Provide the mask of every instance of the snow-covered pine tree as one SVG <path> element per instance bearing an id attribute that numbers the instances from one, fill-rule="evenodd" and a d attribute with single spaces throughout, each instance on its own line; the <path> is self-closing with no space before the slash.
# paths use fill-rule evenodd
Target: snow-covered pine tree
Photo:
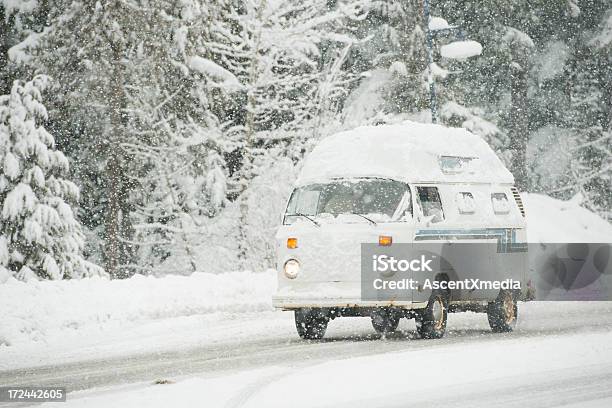
<path id="1" fill-rule="evenodd" d="M 203 43 L 205 33 L 216 28 L 215 16 L 218 4 L 195 1 L 154 0 L 150 4 L 158 11 L 147 15 L 148 35 L 142 37 L 156 40 L 144 42 L 136 59 L 135 82 L 126 93 L 133 113 L 133 128 L 138 129 L 139 143 L 126 144 L 125 148 L 140 165 L 144 164 L 147 170 L 136 172 L 139 187 L 130 198 L 135 204 L 133 213 L 135 234 L 133 241 L 139 248 L 139 267 L 155 272 L 161 267 L 164 272 L 192 272 L 198 269 L 197 247 L 201 245 L 206 223 L 220 212 L 226 202 L 227 171 L 224 156 L 233 149 L 232 141 L 222 138 L 221 125 L 212 110 L 212 102 L 230 99 L 232 94 L 241 88 L 233 74 L 209 59 L 207 50 Z"/>
<path id="2" fill-rule="evenodd" d="M 19 65 L 14 63 L 28 57 L 23 53 L 23 49 L 28 47 L 34 42 L 38 35 L 43 30 L 47 12 L 48 10 L 47 5 L 48 1 L 32 0 L 0 0 L 0 94 L 9 94 L 14 80 L 25 74 L 19 71 Z"/>
<path id="3" fill-rule="evenodd" d="M 29 82 L 15 81 L 10 94 L 0 97 L 0 185 L 0 201 L 2 205 L 0 217 L 0 267 L 19 279 L 27 280 L 35 276 L 45 279 L 75 278 L 103 274 L 102 269 L 84 260 L 82 256 L 84 237 L 79 223 L 75 217 L 71 206 L 77 202 L 79 193 L 77 186 L 64 178 L 68 171 L 68 161 L 62 153 L 56 149 L 53 136 L 46 131 L 42 124 L 48 117 L 41 95 L 49 80 L 44 76 L 38 76 Z"/>
<path id="4" fill-rule="evenodd" d="M 564 125 L 571 129 L 571 147 L 565 152 L 568 164 L 567 173 L 553 192 L 567 197 L 567 193 L 578 195 L 583 206 L 599 214 L 608 220 L 612 220 L 612 143 L 612 85 L 610 81 L 612 74 L 612 7 L 608 7 L 604 12 L 601 21 L 593 32 L 581 35 L 574 39 L 576 43 L 575 50 L 569 61 L 566 73 L 567 114 L 564 118 Z M 589 5 L 585 5 L 585 11 L 590 12 Z"/>
<path id="5" fill-rule="evenodd" d="M 57 132 L 70 148 L 68 152 L 77 162 L 75 173 L 84 186 L 82 208 L 87 226 L 98 233 L 100 238 L 94 252 L 101 253 L 108 272 L 114 277 L 127 277 L 137 272 L 148 273 L 174 252 L 190 253 L 189 241 L 199 241 L 196 237 L 184 235 L 183 230 L 195 231 L 199 222 L 192 217 L 216 215 L 224 202 L 226 172 L 224 155 L 230 147 L 220 138 L 219 123 L 210 107 L 225 93 L 214 84 L 225 83 L 218 75 L 223 70 L 207 58 L 200 39 L 206 31 L 215 28 L 215 4 L 199 0 L 115 0 L 103 2 L 92 0 L 71 0 L 63 4 L 55 4 L 50 14 L 50 24 L 33 52 L 32 65 L 57 78 L 51 114 Z"/>
<path id="6" fill-rule="evenodd" d="M 93 250 L 101 255 L 107 272 L 113 277 L 127 277 L 133 272 L 126 266 L 132 263 L 135 249 L 130 241 L 134 233 L 130 215 L 131 205 L 128 198 L 135 185 L 127 166 L 133 162 L 121 145 L 133 140 L 134 133 L 130 132 L 126 88 L 130 83 L 130 61 L 137 48 L 134 40 L 144 27 L 141 17 L 142 6 L 135 0 L 120 1 L 71 0 L 64 2 L 51 2 L 48 27 L 32 52 L 31 64 L 42 72 L 50 74 L 54 79 L 53 97 L 49 105 L 54 131 L 60 143 L 69 138 L 67 153 L 74 158 L 75 172 L 83 186 L 82 212 L 86 226 L 97 231 L 101 238 Z"/>

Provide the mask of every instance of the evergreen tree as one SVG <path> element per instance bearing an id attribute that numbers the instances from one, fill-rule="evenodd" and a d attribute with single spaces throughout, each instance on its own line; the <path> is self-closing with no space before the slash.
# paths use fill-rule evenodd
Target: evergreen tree
<path id="1" fill-rule="evenodd" d="M 210 9 L 205 2 L 170 0 L 133 0 L 100 2 L 91 0 L 74 0 L 64 9 L 54 9 L 50 27 L 41 40 L 34 59 L 37 67 L 59 78 L 56 98 L 51 111 L 53 120 L 64 140 L 74 137 L 79 143 L 70 143 L 72 155 L 79 158 L 79 177 L 85 180 L 84 215 L 89 227 L 98 231 L 102 237 L 105 267 L 112 277 L 126 277 L 137 272 L 148 272 L 175 250 L 189 252 L 189 238 L 178 231 L 194 228 L 193 215 L 214 216 L 223 205 L 226 173 L 223 157 L 228 146 L 219 136 L 219 122 L 209 107 L 216 91 L 226 92 L 218 84 L 228 72 L 205 57 L 201 27 L 209 28 Z"/>
<path id="2" fill-rule="evenodd" d="M 155 1 L 159 13 L 153 13 L 148 17 L 149 41 L 142 49 L 136 64 L 138 71 L 134 77 L 137 84 L 128 94 L 129 104 L 133 111 L 133 128 L 138 129 L 140 142 L 125 147 L 135 157 L 133 172 L 138 178 L 138 188 L 129 198 L 135 205 L 133 214 L 135 231 L 134 242 L 139 248 L 139 266 L 151 271 L 161 266 L 166 270 L 171 266 L 193 271 L 197 270 L 196 253 L 207 220 L 218 215 L 226 203 L 227 179 L 228 175 L 224 156 L 232 150 L 234 145 L 222 137 L 221 124 L 212 109 L 212 102 L 227 99 L 241 87 L 232 74 L 208 58 L 202 27 L 208 32 L 216 27 L 209 23 L 213 10 L 210 5 L 197 2 Z M 173 265 L 163 264 L 171 257 Z M 138 170 L 144 166 L 146 171 Z"/>
<path id="3" fill-rule="evenodd" d="M 47 113 L 42 101 L 41 92 L 46 88 L 48 80 L 45 76 L 38 76 L 26 84 L 16 80 L 10 94 L 0 97 L 0 163 L 4 164 L 0 171 L 0 200 L 2 207 L 0 217 L 0 267 L 7 269 L 17 278 L 28 279 L 35 275 L 47 279 L 56 279 L 87 276 L 102 273 L 101 269 L 83 259 L 82 254 L 84 239 L 81 227 L 75 217 L 71 206 L 77 204 L 79 191 L 76 185 L 64 178 L 68 171 L 68 162 L 65 156 L 56 149 L 53 136 L 47 132 L 41 123 L 47 119 Z"/>
<path id="4" fill-rule="evenodd" d="M 612 144 L 612 86 L 610 82 L 612 75 L 612 8 L 608 8 L 604 13 L 595 13 L 603 18 L 594 33 L 587 32 L 576 39 L 576 45 L 567 70 L 566 93 L 568 94 L 567 113 L 564 125 L 572 130 L 573 138 L 572 148 L 568 153 L 569 168 L 567 175 L 555 192 L 579 194 L 583 205 L 608 219 L 612 219 Z"/>
<path id="5" fill-rule="evenodd" d="M 18 63 L 28 58 L 26 50 L 35 43 L 40 33 L 45 27 L 49 3 L 54 0 L 25 0 L 21 1 L 7 0 L 0 0 L 0 94 L 10 93 L 13 81 L 21 76 L 28 76 L 21 69 Z"/>

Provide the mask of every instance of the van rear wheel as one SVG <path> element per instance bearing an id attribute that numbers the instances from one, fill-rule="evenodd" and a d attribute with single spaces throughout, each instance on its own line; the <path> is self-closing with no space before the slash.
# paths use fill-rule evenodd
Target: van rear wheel
<path id="1" fill-rule="evenodd" d="M 504 332 L 511 332 L 514 328 L 516 326 L 518 311 L 516 300 L 511 291 L 501 290 L 495 302 L 488 304 L 487 313 L 489 324 L 493 332 L 499 333 Z"/>
<path id="2" fill-rule="evenodd" d="M 394 332 L 397 328 L 399 324 L 400 316 L 396 313 L 391 310 L 384 308 L 380 308 L 375 310 L 371 313 L 371 317 L 372 325 L 376 332 L 380 334 L 386 334 Z"/>
<path id="3" fill-rule="evenodd" d="M 447 322 L 448 312 L 448 296 L 442 292 L 434 292 L 430 297 L 427 307 L 416 314 L 415 318 L 417 330 L 422 339 L 436 339 L 444 337 Z"/>
<path id="4" fill-rule="evenodd" d="M 299 309 L 295 311 L 295 323 L 297 331 L 300 337 L 304 339 L 321 339 L 325 334 L 329 320 L 327 316 L 323 314 L 321 310 L 317 309 Z"/>

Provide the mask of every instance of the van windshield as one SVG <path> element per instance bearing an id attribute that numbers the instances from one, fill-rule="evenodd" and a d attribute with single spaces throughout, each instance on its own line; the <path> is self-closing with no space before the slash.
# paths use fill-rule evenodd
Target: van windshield
<path id="1" fill-rule="evenodd" d="M 365 216 L 376 222 L 398 221 L 404 214 L 411 214 L 412 210 L 410 204 L 410 191 L 406 184 L 398 181 L 383 179 L 359 179 L 355 180 L 340 180 L 322 184 L 312 184 L 295 189 L 290 199 L 285 217 L 285 224 L 292 224 L 296 219 L 306 216 L 321 219 L 334 219 L 341 215 L 347 215 L 351 217 L 355 214 Z M 401 214 L 397 213 L 401 204 Z"/>

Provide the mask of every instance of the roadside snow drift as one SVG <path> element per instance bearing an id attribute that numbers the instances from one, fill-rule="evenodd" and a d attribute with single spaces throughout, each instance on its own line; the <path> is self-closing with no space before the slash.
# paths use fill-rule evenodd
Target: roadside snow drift
<path id="1" fill-rule="evenodd" d="M 529 242 L 573 243 L 578 242 L 605 243 L 612 243 L 612 225 L 594 213 L 582 207 L 573 200 L 567 201 L 557 200 L 543 194 L 521 194 L 526 211 L 528 238 Z"/>
<path id="2" fill-rule="evenodd" d="M 540 243 L 540 245 L 530 245 L 529 254 L 529 276 L 536 289 L 535 294 L 537 300 L 576 300 L 610 300 L 612 280 L 609 251 L 612 246 L 612 225 L 602 218 L 579 205 L 578 200 L 560 201 L 547 196 L 536 194 L 522 194 L 526 212 L 529 243 Z M 569 258 L 571 248 L 576 248 L 573 243 L 594 243 L 593 248 L 601 248 L 604 252 L 587 250 L 584 260 L 576 260 L 572 268 L 562 271 L 558 266 L 550 267 L 561 259 Z M 599 261 L 595 262 L 596 257 Z"/>
<path id="3" fill-rule="evenodd" d="M 219 312 L 251 312 L 271 309 L 271 294 L 275 286 L 275 277 L 273 273 L 234 272 L 223 274 L 195 273 L 189 276 L 168 276 L 159 278 L 137 275 L 127 280 L 110 280 L 102 278 L 92 278 L 76 280 L 22 282 L 12 279 L 0 285 L 0 357 L 4 346 L 15 346 L 30 342 L 41 342 L 41 347 L 45 347 L 45 339 L 49 336 L 58 336 L 84 329 L 115 330 L 162 319 Z"/>

